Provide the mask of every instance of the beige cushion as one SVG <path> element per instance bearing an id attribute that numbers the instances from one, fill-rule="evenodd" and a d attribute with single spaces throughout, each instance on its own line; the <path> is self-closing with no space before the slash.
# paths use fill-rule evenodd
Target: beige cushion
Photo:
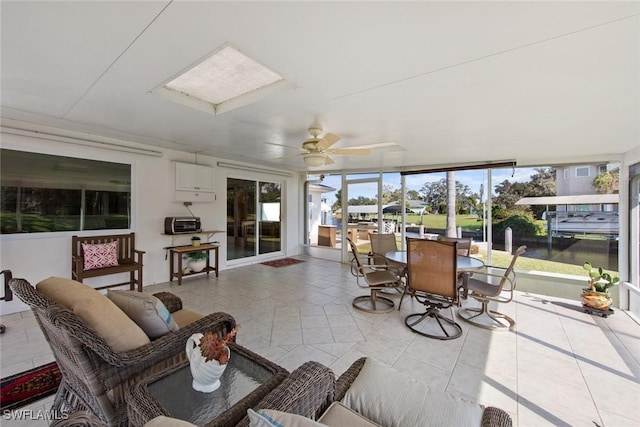
<path id="1" fill-rule="evenodd" d="M 144 427 L 195 427 L 195 425 L 183 420 L 168 417 L 164 416 L 157 416 L 145 424 L 144 423 Z"/>
<path id="2" fill-rule="evenodd" d="M 323 424 L 330 427 L 341 427 L 345 426 L 354 427 L 379 427 L 379 426 L 358 413 L 347 407 L 340 402 L 334 402 L 325 412 L 318 421 Z"/>
<path id="3" fill-rule="evenodd" d="M 247 414 L 250 422 L 248 427 L 279 427 L 283 426 L 290 427 L 323 427 L 324 425 L 303 416 L 279 411 L 262 409 L 256 412 L 251 409 L 248 409 Z"/>
<path id="4" fill-rule="evenodd" d="M 179 327 L 172 317 L 165 305 L 155 296 L 134 291 L 118 290 L 107 290 L 107 297 L 113 302 L 133 320 L 147 335 L 150 339 L 154 339 L 173 331 L 177 331 Z"/>
<path id="5" fill-rule="evenodd" d="M 174 320 L 180 328 L 184 327 L 187 325 L 204 317 L 202 314 L 191 311 L 187 309 L 181 309 L 171 314 Z"/>
<path id="6" fill-rule="evenodd" d="M 367 358 L 366 362 L 358 376 L 347 392 L 342 402 L 347 406 L 374 422 L 386 427 L 423 426 L 480 426 L 484 407 L 476 403 L 461 399 L 448 394 L 443 391 L 432 389 L 425 384 L 419 382 L 404 373 L 393 369 L 371 358 Z"/>
<path id="7" fill-rule="evenodd" d="M 96 290 L 86 285 L 70 279 L 52 277 L 39 282 L 36 286 L 37 290 L 51 300 L 71 310 L 85 322 L 95 333 L 101 337 L 116 351 L 129 351 L 151 342 L 144 331 L 109 299 Z"/>

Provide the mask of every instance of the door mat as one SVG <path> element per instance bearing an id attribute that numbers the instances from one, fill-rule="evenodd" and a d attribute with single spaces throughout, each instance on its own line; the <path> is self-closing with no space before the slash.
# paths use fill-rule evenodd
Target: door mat
<path id="1" fill-rule="evenodd" d="M 305 261 L 293 258 L 282 258 L 284 259 L 280 259 L 261 263 L 261 264 L 274 267 L 284 267 L 304 262 Z"/>
<path id="2" fill-rule="evenodd" d="M 0 380 L 0 410 L 4 411 L 9 410 L 23 406 L 48 396 L 56 392 L 61 381 L 62 375 L 55 361 L 50 363 Z"/>

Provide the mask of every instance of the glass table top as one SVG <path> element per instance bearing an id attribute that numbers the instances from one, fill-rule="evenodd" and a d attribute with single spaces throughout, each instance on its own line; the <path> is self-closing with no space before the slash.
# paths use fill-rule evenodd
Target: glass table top
<path id="1" fill-rule="evenodd" d="M 209 393 L 198 392 L 192 388 L 192 377 L 188 363 L 174 372 L 149 384 L 148 391 L 168 412 L 172 417 L 188 421 L 196 425 L 203 426 L 230 408 L 267 381 L 274 376 L 272 372 L 241 354 L 232 351 L 228 365 L 221 379 L 221 385 L 216 391 Z"/>

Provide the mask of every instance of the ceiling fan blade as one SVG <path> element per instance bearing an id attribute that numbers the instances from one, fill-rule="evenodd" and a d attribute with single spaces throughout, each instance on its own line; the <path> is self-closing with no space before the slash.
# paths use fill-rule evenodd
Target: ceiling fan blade
<path id="1" fill-rule="evenodd" d="M 330 150 L 326 151 L 331 154 L 350 155 L 359 155 L 361 156 L 368 155 L 372 152 L 371 151 L 370 149 L 356 149 L 344 148 L 340 148 L 338 149 Z"/>
<path id="2" fill-rule="evenodd" d="M 298 154 L 293 154 L 285 156 L 278 157 L 273 159 L 274 160 L 279 160 L 288 159 L 304 155 L 304 153 L 296 153 Z"/>
<path id="3" fill-rule="evenodd" d="M 319 149 L 326 149 L 334 144 L 341 139 L 341 137 L 337 135 L 329 133 L 326 134 L 326 135 L 317 142 L 316 147 Z"/>
<path id="4" fill-rule="evenodd" d="M 267 142 L 264 144 L 271 145 L 282 147 L 291 148 L 293 149 L 305 151 L 300 147 L 291 146 L 283 144 Z"/>
<path id="5" fill-rule="evenodd" d="M 327 165 L 334 164 L 335 162 L 330 156 L 326 156 L 325 162 L 325 166 Z"/>

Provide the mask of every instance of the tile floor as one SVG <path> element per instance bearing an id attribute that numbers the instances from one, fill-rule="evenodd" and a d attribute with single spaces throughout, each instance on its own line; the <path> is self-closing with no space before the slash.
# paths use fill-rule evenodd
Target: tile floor
<path id="1" fill-rule="evenodd" d="M 422 310 L 418 304 L 405 298 L 401 312 L 370 314 L 354 311 L 350 303 L 354 296 L 361 294 L 347 265 L 299 256 L 307 262 L 281 268 L 274 268 L 259 264 L 223 271 L 218 278 L 187 278 L 180 288 L 175 282 L 148 286 L 145 291 L 151 293 L 167 290 L 181 297 L 186 307 L 204 313 L 222 310 L 233 315 L 241 325 L 237 341 L 291 371 L 307 360 L 314 360 L 331 367 L 338 375 L 360 356 L 373 357 L 430 385 L 456 395 L 503 408 L 510 413 L 518 426 L 640 426 L 640 326 L 620 310 L 606 319 L 582 313 L 577 302 L 518 292 L 515 302 L 499 308 L 517 320 L 517 330 L 513 332 L 490 332 L 460 322 L 465 332 L 460 338 L 450 341 L 438 341 L 414 334 L 402 323 L 405 315 Z M 48 362 L 52 357 L 35 321 L 29 311 L 0 317 L 8 330 L 0 339 L 0 373 L 2 377 Z M 2 426 L 44 426 L 44 421 L 24 422 L 2 420 Z M 48 407 L 52 401 L 50 397 L 31 405 L 28 409 L 38 410 Z"/>

